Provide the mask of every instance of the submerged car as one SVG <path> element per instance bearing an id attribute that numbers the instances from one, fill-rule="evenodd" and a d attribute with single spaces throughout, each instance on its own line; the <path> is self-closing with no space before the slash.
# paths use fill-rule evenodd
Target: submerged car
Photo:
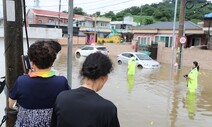
<path id="1" fill-rule="evenodd" d="M 87 56 L 91 54 L 91 53 L 100 52 L 106 55 L 108 55 L 108 51 L 109 52 L 105 46 L 93 45 L 87 45 L 81 48 L 82 49 L 77 49 L 75 52 L 76 58 L 80 58 L 82 56 L 86 57 Z"/>
<path id="2" fill-rule="evenodd" d="M 158 68 L 160 67 L 160 63 L 154 60 L 150 57 L 147 55 L 143 53 L 137 52 L 126 52 L 122 53 L 117 56 L 117 60 L 118 64 L 122 64 L 123 63 L 128 64 L 128 62 L 130 58 L 131 54 L 132 55 L 134 56 L 136 60 L 136 64 L 138 68 Z"/>

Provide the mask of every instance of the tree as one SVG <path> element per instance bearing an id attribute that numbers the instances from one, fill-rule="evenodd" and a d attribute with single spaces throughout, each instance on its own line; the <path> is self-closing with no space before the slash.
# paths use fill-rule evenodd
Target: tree
<path id="1" fill-rule="evenodd" d="M 164 6 L 161 6 L 157 9 L 156 9 L 153 15 L 155 19 L 161 21 L 162 18 L 164 22 L 164 19 L 166 19 L 166 21 L 171 21 L 173 12 L 173 10 L 171 10 L 168 8 Z"/>
<path id="2" fill-rule="evenodd" d="M 116 15 L 116 20 L 118 21 L 122 21 L 124 16 L 125 16 L 125 14 L 122 10 L 120 13 L 119 11 Z"/>
<path id="3" fill-rule="evenodd" d="M 73 12 L 74 14 L 85 15 L 86 14 L 81 7 L 74 7 Z"/>
<path id="4" fill-rule="evenodd" d="M 65 10 L 61 11 L 64 13 L 68 13 L 69 12 Z"/>
<path id="5" fill-rule="evenodd" d="M 101 16 L 101 12 L 99 11 L 98 11 L 95 13 L 97 17 Z"/>
<path id="6" fill-rule="evenodd" d="M 152 17 L 146 17 L 143 22 L 145 22 L 143 24 L 145 25 L 152 24 L 154 21 Z"/>
<path id="7" fill-rule="evenodd" d="M 155 8 L 150 6 L 151 5 L 145 4 L 147 5 L 142 6 L 142 15 L 147 16 L 153 15 L 153 14 L 156 9 Z"/>
<path id="8" fill-rule="evenodd" d="M 108 17 L 106 18 L 111 18 L 113 22 L 115 19 L 116 21 L 116 16 L 113 11 L 109 11 L 109 12 L 104 14 L 103 16 Z"/>

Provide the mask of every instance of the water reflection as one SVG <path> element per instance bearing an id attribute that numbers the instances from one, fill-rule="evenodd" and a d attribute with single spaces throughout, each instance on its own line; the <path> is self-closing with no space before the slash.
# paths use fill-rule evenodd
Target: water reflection
<path id="1" fill-rule="evenodd" d="M 194 120 L 194 118 L 196 110 L 196 94 L 197 93 L 193 92 L 188 91 L 187 94 L 185 104 L 188 114 L 188 118 Z"/>

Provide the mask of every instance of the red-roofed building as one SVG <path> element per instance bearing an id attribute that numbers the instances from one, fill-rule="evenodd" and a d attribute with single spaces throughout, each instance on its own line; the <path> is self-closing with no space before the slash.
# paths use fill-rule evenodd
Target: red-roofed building
<path id="1" fill-rule="evenodd" d="M 61 12 L 59 17 L 59 12 L 51 11 L 47 10 L 35 9 L 29 9 L 27 13 L 27 20 L 28 24 L 58 24 L 59 18 L 60 16 L 60 22 L 61 26 L 63 24 L 67 24 L 68 22 L 68 14 L 66 13 Z M 81 15 L 74 14 L 73 20 L 74 18 L 74 20 L 80 17 L 84 17 Z"/>

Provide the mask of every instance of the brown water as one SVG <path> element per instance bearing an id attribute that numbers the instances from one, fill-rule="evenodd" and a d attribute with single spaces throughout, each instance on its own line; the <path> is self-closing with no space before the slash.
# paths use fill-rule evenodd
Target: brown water
<path id="1" fill-rule="evenodd" d="M 169 65 L 163 64 L 160 69 L 146 69 L 136 70 L 136 74 L 134 78 L 130 77 L 127 77 L 127 65 L 117 65 L 114 57 L 110 58 L 114 61 L 114 71 L 109 75 L 109 79 L 102 90 L 98 93 L 105 98 L 111 100 L 117 106 L 118 110 L 118 114 L 121 126 L 122 127 L 212 127 L 212 86 L 212 71 L 202 70 L 200 71 L 199 80 L 199 86 L 196 94 L 191 94 L 187 93 L 186 81 L 182 76 L 188 72 L 189 72 L 190 68 L 183 68 L 181 71 L 177 72 L 174 69 L 171 73 Z M 63 46 L 63 49 L 56 62 L 55 63 L 54 68 L 58 70 L 60 74 L 66 76 L 67 72 L 67 48 Z M 77 59 L 73 57 L 72 84 L 72 88 L 76 88 L 80 86 L 79 69 L 84 59 L 85 58 Z"/>

